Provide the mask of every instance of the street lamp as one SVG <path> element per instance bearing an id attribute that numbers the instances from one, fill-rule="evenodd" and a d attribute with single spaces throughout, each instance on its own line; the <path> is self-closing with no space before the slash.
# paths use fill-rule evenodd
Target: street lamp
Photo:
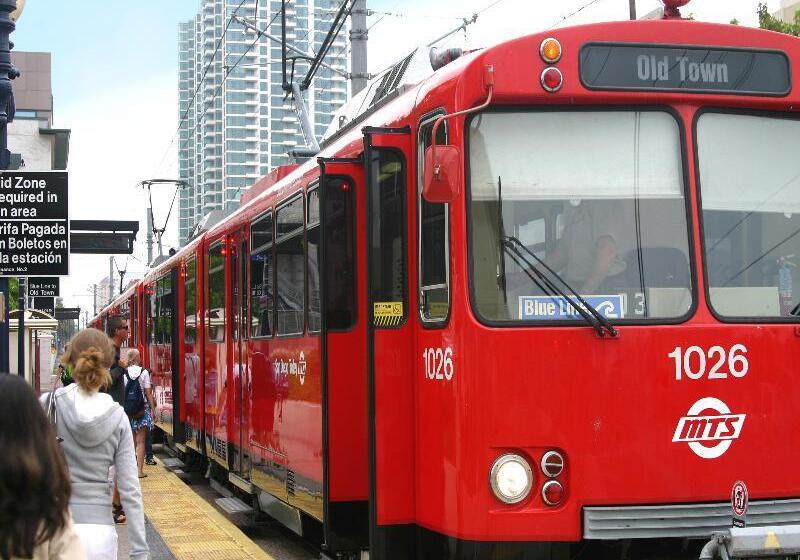
<path id="1" fill-rule="evenodd" d="M 15 10 L 11 12 L 10 16 L 12 21 L 17 22 L 19 19 L 23 11 L 25 6 L 26 0 L 17 0 L 17 6 Z"/>
<path id="2" fill-rule="evenodd" d="M 7 147 L 7 124 L 13 121 L 15 108 L 11 81 L 19 75 L 19 71 L 11 63 L 10 51 L 13 45 L 10 41 L 10 34 L 15 28 L 15 22 L 19 17 L 24 7 L 24 0 L 18 6 L 16 0 L 0 0 L 0 170 L 7 170 L 10 164 L 10 152 Z M 0 371 L 8 373 L 10 356 L 9 343 L 9 282 L 7 277 L 1 277 L 0 282 L 0 292 L 4 294 L 3 303 L 0 309 L 4 320 L 0 322 Z M 19 333 L 24 332 L 24 308 L 20 310 Z M 20 363 L 19 374 L 24 375 L 23 367 Z M 24 360 L 24 352 L 20 351 L 20 355 Z"/>

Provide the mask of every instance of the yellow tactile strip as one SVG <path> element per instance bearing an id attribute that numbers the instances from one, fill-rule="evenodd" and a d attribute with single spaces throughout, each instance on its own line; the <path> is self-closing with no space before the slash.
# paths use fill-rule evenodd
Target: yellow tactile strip
<path id="1" fill-rule="evenodd" d="M 233 524 L 182 481 L 160 463 L 157 467 L 148 469 L 148 477 L 141 479 L 146 515 L 177 560 L 272 560 L 274 559 L 255 544 Z"/>

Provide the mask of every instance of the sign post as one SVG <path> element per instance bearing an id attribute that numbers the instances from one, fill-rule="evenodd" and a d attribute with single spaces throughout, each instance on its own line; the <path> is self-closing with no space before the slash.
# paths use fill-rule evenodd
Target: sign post
<path id="1" fill-rule="evenodd" d="M 2 171 L 0 175 L 0 276 L 17 276 L 19 280 L 18 331 L 18 374 L 25 376 L 25 338 L 24 321 L 27 296 L 27 277 L 44 276 L 68 276 L 69 252 L 68 186 L 67 172 L 28 172 Z"/>

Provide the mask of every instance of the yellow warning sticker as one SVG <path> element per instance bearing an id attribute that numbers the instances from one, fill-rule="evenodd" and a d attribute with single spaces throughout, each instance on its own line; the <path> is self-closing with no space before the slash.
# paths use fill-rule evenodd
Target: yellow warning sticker
<path id="1" fill-rule="evenodd" d="M 782 547 L 776 535 L 773 531 L 769 531 L 765 539 L 764 545 L 764 549 L 777 549 Z"/>
<path id="2" fill-rule="evenodd" d="M 396 326 L 401 323 L 403 316 L 403 302 L 374 302 L 373 307 L 373 313 L 375 325 L 381 327 Z"/>

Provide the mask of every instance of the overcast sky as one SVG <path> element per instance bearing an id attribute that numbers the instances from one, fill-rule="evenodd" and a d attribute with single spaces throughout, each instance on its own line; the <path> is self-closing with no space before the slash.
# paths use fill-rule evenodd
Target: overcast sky
<path id="1" fill-rule="evenodd" d="M 194 16 L 201 0 L 78 0 L 29 0 L 12 38 L 17 50 L 51 52 L 53 66 L 54 126 L 72 129 L 69 160 L 70 216 L 74 219 L 106 219 L 141 220 L 134 258 L 116 257 L 119 265 L 135 275 L 145 272 L 145 225 L 146 193 L 134 185 L 145 178 L 178 176 L 177 145 L 173 140 L 178 124 L 177 96 L 178 66 L 177 45 L 178 23 Z M 442 46 L 483 47 L 505 39 L 560 26 L 628 18 L 628 0 L 367 0 L 370 15 L 369 66 L 373 73 L 398 60 L 417 45 L 426 43 L 458 25 L 465 18 L 479 12 L 477 22 L 443 42 Z M 92 300 L 89 286 L 108 275 L 108 257 L 72 255 L 69 277 L 62 280 L 61 291 L 67 306 L 77 305 L 91 311 Z M 694 0 L 683 11 L 700 20 L 726 23 L 735 17 L 744 25 L 757 25 L 756 11 L 759 0 Z M 163 222 L 174 190 L 163 186 L 154 195 L 156 222 Z M 165 240 L 166 246 L 177 245 L 177 201 Z M 637 11 L 641 16 L 661 5 L 657 0 L 637 0 Z M 778 0 L 767 2 L 771 11 L 778 8 Z"/>

